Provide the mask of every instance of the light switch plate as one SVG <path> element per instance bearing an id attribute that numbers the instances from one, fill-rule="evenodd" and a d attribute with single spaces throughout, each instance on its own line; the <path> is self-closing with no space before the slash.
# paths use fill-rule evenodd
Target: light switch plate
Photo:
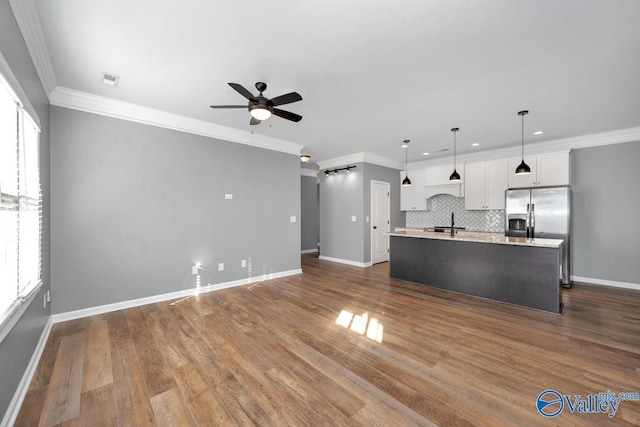
<path id="1" fill-rule="evenodd" d="M 296 216 L 290 216 L 290 221 L 291 223 L 295 223 L 297 221 Z"/>
<path id="2" fill-rule="evenodd" d="M 225 195 L 225 199 L 229 200 L 233 199 L 233 194 L 228 193 L 226 194 Z"/>
<path id="3" fill-rule="evenodd" d="M 242 261 L 241 259 L 241 266 L 242 268 L 246 268 L 247 264 L 247 261 L 243 259 Z"/>
<path id="4" fill-rule="evenodd" d="M 219 271 L 223 271 L 224 269 L 224 263 L 219 263 L 218 265 L 218 269 Z"/>
<path id="5" fill-rule="evenodd" d="M 369 216 L 366 216 L 366 219 L 365 219 L 368 224 L 369 221 Z"/>
<path id="6" fill-rule="evenodd" d="M 356 222 L 356 216 L 351 216 L 351 220 L 352 222 Z"/>

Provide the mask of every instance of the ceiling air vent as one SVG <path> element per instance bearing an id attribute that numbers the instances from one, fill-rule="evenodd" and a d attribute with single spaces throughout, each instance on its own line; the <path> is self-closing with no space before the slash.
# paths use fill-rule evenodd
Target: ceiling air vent
<path id="1" fill-rule="evenodd" d="M 106 85 L 114 87 L 117 87 L 119 80 L 119 76 L 118 76 L 104 72 L 102 74 L 102 82 Z"/>

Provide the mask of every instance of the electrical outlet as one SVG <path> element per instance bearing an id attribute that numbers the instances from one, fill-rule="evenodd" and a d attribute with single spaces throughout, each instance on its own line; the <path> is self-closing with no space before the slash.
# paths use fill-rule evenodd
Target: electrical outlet
<path id="1" fill-rule="evenodd" d="M 242 268 L 246 268 L 247 266 L 247 261 L 243 259 L 242 261 L 241 259 L 241 266 Z"/>
<path id="2" fill-rule="evenodd" d="M 225 195 L 225 199 L 230 200 L 234 199 L 233 198 L 233 194 L 228 193 L 226 194 Z"/>
<path id="3" fill-rule="evenodd" d="M 199 274 L 199 265 L 196 265 L 192 266 L 192 274 L 195 275 Z"/>
<path id="4" fill-rule="evenodd" d="M 356 222 L 356 216 L 351 216 L 351 220 L 352 222 Z"/>
<path id="5" fill-rule="evenodd" d="M 292 223 L 296 223 L 296 216 L 290 216 L 290 222 Z"/>
<path id="6" fill-rule="evenodd" d="M 368 224 L 369 221 L 369 216 L 366 216 L 366 219 L 365 219 Z"/>
<path id="7" fill-rule="evenodd" d="M 218 266 L 218 271 L 223 271 L 224 269 L 224 263 L 219 263 Z"/>

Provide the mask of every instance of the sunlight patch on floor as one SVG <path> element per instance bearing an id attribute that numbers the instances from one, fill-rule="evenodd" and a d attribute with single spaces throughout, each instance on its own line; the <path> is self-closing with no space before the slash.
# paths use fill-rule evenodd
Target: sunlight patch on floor
<path id="1" fill-rule="evenodd" d="M 369 318 L 369 314 L 365 312 L 361 315 L 356 315 L 343 309 L 339 314 L 335 322 L 335 323 L 377 342 L 381 343 L 383 339 L 383 325 L 375 318 Z"/>

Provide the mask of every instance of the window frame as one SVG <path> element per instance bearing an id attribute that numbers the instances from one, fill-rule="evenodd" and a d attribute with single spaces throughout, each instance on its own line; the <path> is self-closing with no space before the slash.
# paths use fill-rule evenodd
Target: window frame
<path id="1" fill-rule="evenodd" d="M 8 283 L 7 286 L 14 285 L 16 294 L 11 303 L 0 314 L 0 343 L 4 340 L 29 306 L 42 287 L 42 269 L 43 237 L 42 233 L 43 213 L 40 167 L 40 120 L 1 52 L 0 55 L 0 87 L 7 90 L 10 96 L 16 104 L 16 118 L 17 122 L 16 142 L 16 173 L 18 177 L 22 168 L 18 161 L 19 149 L 26 164 L 26 152 L 24 138 L 27 133 L 23 126 L 32 125 L 35 132 L 35 141 L 31 141 L 34 145 L 35 154 L 31 158 L 33 165 L 27 164 L 25 168 L 35 168 L 35 170 L 24 169 L 24 177 L 36 175 L 37 179 L 37 197 L 33 198 L 34 192 L 27 193 L 27 188 L 20 190 L 19 186 L 16 195 L 6 194 L 5 200 L 14 199 L 18 203 L 16 233 L 18 241 L 16 249 L 19 247 L 20 221 L 21 206 L 30 207 L 35 206 L 38 241 L 36 245 L 35 263 L 37 271 L 28 275 L 31 279 L 27 286 L 20 286 L 20 267 L 18 263 L 17 279 L 15 284 Z M 0 203 L 2 203 L 2 191 L 0 187 Z M 31 208 L 24 212 L 35 212 Z M 1 282 L 0 286 L 5 286 Z"/>

